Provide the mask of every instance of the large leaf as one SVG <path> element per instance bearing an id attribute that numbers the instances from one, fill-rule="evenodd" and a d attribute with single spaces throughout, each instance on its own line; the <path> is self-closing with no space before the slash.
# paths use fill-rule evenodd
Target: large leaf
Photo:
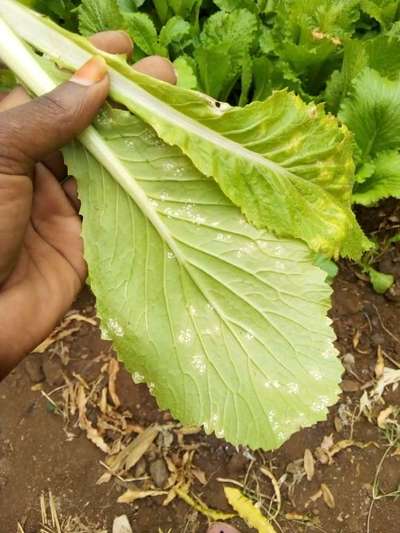
<path id="1" fill-rule="evenodd" d="M 380 153 L 373 161 L 371 170 L 371 174 L 366 180 L 361 183 L 356 185 L 353 195 L 353 202 L 367 206 L 374 204 L 380 200 L 385 198 L 392 197 L 400 198 L 400 153 L 395 150 Z"/>
<path id="2" fill-rule="evenodd" d="M 364 158 L 374 156 L 380 152 L 393 149 L 400 149 L 400 81 L 391 81 L 381 76 L 377 71 L 367 68 L 355 79 L 351 95 L 343 103 L 341 108 L 340 117 L 355 134 L 355 138 Z"/>
<path id="3" fill-rule="evenodd" d="M 220 191 L 216 183 L 202 176 L 178 148 L 165 145 L 150 127 L 125 111 L 110 110 L 101 116 L 96 126 L 109 151 L 103 153 L 110 166 L 126 176 L 130 196 L 117 184 L 107 170 L 76 143 L 65 151 L 69 170 L 78 178 L 84 225 L 85 250 L 103 329 L 112 340 L 120 356 L 137 381 L 146 380 L 162 407 L 169 408 L 176 417 L 189 424 L 202 424 L 207 432 L 214 431 L 231 442 L 266 448 L 276 447 L 295 431 L 325 417 L 327 405 L 336 402 L 342 369 L 332 343 L 334 336 L 326 317 L 330 290 L 324 281 L 325 274 L 311 264 L 310 252 L 299 242 L 279 239 L 246 223 L 240 213 Z"/>
<path id="4" fill-rule="evenodd" d="M 280 445 L 293 431 L 326 417 L 326 407 L 337 399 L 341 368 L 333 343 L 334 335 L 327 317 L 330 291 L 324 280 L 326 274 L 313 265 L 310 250 L 299 241 L 281 240 L 248 224 L 239 212 L 221 192 L 216 183 L 202 175 L 178 148 L 166 145 L 149 126 L 125 111 L 109 109 L 80 138 L 87 151 L 77 144 L 66 149 L 67 163 L 80 182 L 86 254 L 104 330 L 113 341 L 120 355 L 137 380 L 146 379 L 163 407 L 167 407 L 184 422 L 204 425 L 207 432 L 214 431 L 232 442 L 267 448 Z M 0 17 L 0 54 L 9 63 L 13 63 L 19 77 L 39 95 L 59 81 L 54 68 L 43 70 L 43 59 L 33 55 L 3 23 Z"/>
<path id="5" fill-rule="evenodd" d="M 99 3 L 98 0 L 83 0 L 78 10 L 79 14 L 79 24 L 80 32 L 84 35 L 91 35 L 97 32 L 109 30 L 121 30 L 124 26 L 124 21 L 119 8 L 117 0 L 103 0 Z"/>
<path id="6" fill-rule="evenodd" d="M 280 91 L 264 102 L 255 102 L 243 108 L 223 108 L 202 94 L 169 85 L 134 71 L 119 58 L 103 54 L 109 64 L 112 84 L 111 95 L 154 127 L 160 137 L 169 144 L 179 146 L 202 173 L 215 179 L 223 191 L 245 214 L 250 222 L 273 231 L 279 235 L 299 238 L 305 241 L 315 250 L 328 255 L 338 255 L 340 249 L 344 255 L 358 257 L 365 245 L 365 240 L 350 208 L 353 179 L 352 147 L 349 132 L 338 124 L 334 117 L 325 115 L 320 106 L 306 105 L 295 95 Z M 77 68 L 94 53 L 99 53 L 85 39 L 67 32 L 49 21 L 44 20 L 12 0 L 3 0 L 0 6 L 0 13 L 21 36 L 37 48 L 71 68 Z"/>

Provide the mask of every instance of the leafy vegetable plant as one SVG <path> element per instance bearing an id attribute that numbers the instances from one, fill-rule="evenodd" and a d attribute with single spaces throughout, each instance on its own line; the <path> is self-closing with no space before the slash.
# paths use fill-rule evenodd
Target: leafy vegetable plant
<path id="1" fill-rule="evenodd" d="M 35 94 L 44 94 L 64 79 L 64 69 L 77 69 L 94 54 L 102 54 L 108 63 L 111 82 L 110 98 L 126 108 L 116 110 L 108 104 L 96 121 L 76 142 L 65 149 L 66 163 L 79 182 L 86 256 L 104 333 L 112 342 L 136 381 L 146 380 L 159 402 L 185 423 L 199 424 L 234 443 L 266 448 L 279 446 L 293 431 L 324 418 L 327 406 L 335 402 L 342 369 L 333 346 L 334 335 L 327 317 L 330 289 L 323 268 L 332 275 L 336 274 L 328 258 L 343 255 L 358 259 L 369 245 L 350 210 L 352 200 L 370 202 L 396 192 L 397 129 L 388 131 L 386 108 L 396 102 L 396 59 L 378 62 L 376 49 L 396 49 L 396 11 L 379 2 L 334 2 L 219 0 L 212 3 L 199 0 L 117 0 L 73 2 L 77 10 L 63 0 L 64 11 L 33 1 L 24 2 L 52 16 L 63 28 L 13 0 L 2 0 L 0 7 L 0 57 Z M 84 38 L 65 29 L 78 27 L 83 35 L 124 27 L 136 41 L 135 59 L 155 52 L 173 60 L 179 74 L 177 88 L 133 71 L 124 59 L 99 52 Z M 365 88 L 372 78 L 383 103 L 367 96 Z M 323 99 L 347 126 L 323 111 Z M 364 122 L 364 108 L 370 111 L 368 122 Z"/>

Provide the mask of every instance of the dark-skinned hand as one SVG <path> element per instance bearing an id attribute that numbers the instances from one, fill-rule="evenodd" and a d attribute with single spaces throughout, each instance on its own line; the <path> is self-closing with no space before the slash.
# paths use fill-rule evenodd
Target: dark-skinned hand
<path id="1" fill-rule="evenodd" d="M 67 82 L 45 96 L 32 100 L 22 88 L 18 88 L 0 99 L 0 379 L 6 375 L 51 332 L 72 304 L 87 278 L 87 268 L 84 260 L 80 218 L 77 211 L 74 180 L 69 180 L 61 186 L 60 181 L 67 174 L 59 149 L 78 135 L 90 124 L 106 99 L 109 89 L 109 81 L 104 62 L 95 57 Z M 131 54 L 134 46 L 125 32 L 105 32 L 92 37 L 92 43 L 100 49 L 112 53 Z M 159 57 L 149 57 L 134 65 L 137 70 L 172 83 L 176 81 L 174 70 L 168 61 Z"/>

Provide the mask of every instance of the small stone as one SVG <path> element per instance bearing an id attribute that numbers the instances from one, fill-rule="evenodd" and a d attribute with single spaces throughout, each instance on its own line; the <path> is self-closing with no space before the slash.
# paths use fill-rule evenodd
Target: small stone
<path id="1" fill-rule="evenodd" d="M 134 476 L 135 478 L 139 478 L 145 475 L 147 466 L 146 461 L 146 460 L 142 457 L 138 462 L 135 467 L 134 472 Z"/>
<path id="2" fill-rule="evenodd" d="M 160 458 L 151 463 L 149 470 L 150 470 L 150 474 L 155 486 L 161 489 L 165 488 L 166 484 L 168 480 L 169 474 L 166 464 L 164 460 Z"/>
<path id="3" fill-rule="evenodd" d="M 387 290 L 385 294 L 385 298 L 395 303 L 400 303 L 400 282 L 396 282 L 391 288 Z"/>
<path id="4" fill-rule="evenodd" d="M 353 366 L 355 363 L 355 358 L 353 354 L 349 352 L 345 354 L 344 353 L 343 359 L 343 363 L 348 365 Z"/>
<path id="5" fill-rule="evenodd" d="M 46 380 L 49 385 L 54 387 L 63 385 L 64 381 L 63 372 L 62 367 L 60 362 L 56 359 L 45 358 L 43 365 L 43 370 Z"/>
<path id="6" fill-rule="evenodd" d="M 237 453 L 233 455 L 228 464 L 228 468 L 231 473 L 231 474 L 235 475 L 240 474 L 245 471 L 248 465 L 248 459 L 244 456 L 241 454 Z"/>
<path id="7" fill-rule="evenodd" d="M 374 346 L 380 346 L 384 345 L 385 341 L 385 336 L 379 333 L 374 333 L 371 337 L 371 344 Z"/>
<path id="8" fill-rule="evenodd" d="M 354 381 L 344 379 L 341 384 L 341 389 L 345 392 L 356 392 L 360 390 L 360 384 Z"/>
<path id="9" fill-rule="evenodd" d="M 45 377 L 42 368 L 42 361 L 40 357 L 36 355 L 32 354 L 25 360 L 25 370 L 32 383 L 38 383 L 44 381 Z"/>

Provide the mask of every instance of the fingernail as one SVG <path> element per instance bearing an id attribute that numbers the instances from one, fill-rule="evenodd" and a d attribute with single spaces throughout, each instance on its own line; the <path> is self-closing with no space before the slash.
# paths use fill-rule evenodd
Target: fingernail
<path id="1" fill-rule="evenodd" d="M 94 56 L 75 73 L 72 77 L 70 81 L 85 86 L 90 86 L 95 84 L 102 80 L 106 76 L 107 72 L 107 66 L 106 62 L 103 57 L 99 56 Z"/>
<path id="2" fill-rule="evenodd" d="M 132 45 L 133 47 L 133 42 L 131 37 L 130 36 L 128 32 L 122 30 L 118 30 L 118 33 L 124 37 L 131 47 Z"/>

